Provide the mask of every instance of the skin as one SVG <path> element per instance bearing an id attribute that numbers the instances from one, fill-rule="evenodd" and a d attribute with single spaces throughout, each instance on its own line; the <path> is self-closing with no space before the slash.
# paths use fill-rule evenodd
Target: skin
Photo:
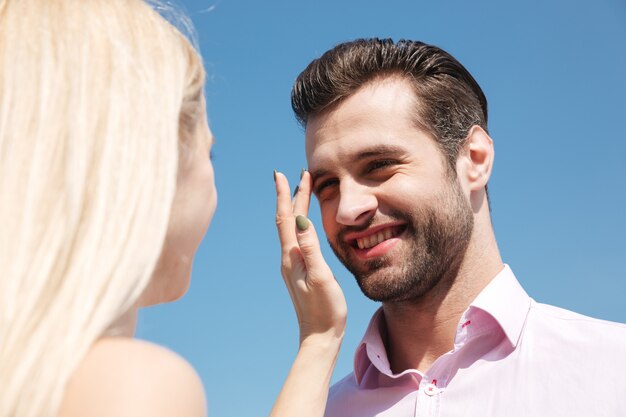
<path id="1" fill-rule="evenodd" d="M 164 245 L 150 284 L 139 301 L 139 306 L 147 306 L 177 300 L 185 294 L 189 287 L 194 256 L 209 226 L 217 205 L 217 194 L 214 178 L 214 172 L 210 157 L 210 153 L 214 140 L 205 115 L 196 130 L 195 148 L 190 155 L 183 155 L 180 162 L 176 193 L 174 198 L 170 220 Z"/>
<path id="2" fill-rule="evenodd" d="M 198 247 L 208 228 L 217 204 L 217 197 L 212 164 L 209 157 L 213 139 L 205 117 L 196 128 L 195 146 L 186 163 L 183 156 L 166 237 L 160 258 L 150 283 L 140 298 L 139 302 L 113 325 L 121 337 L 105 337 L 98 340 L 78 366 L 66 389 L 65 397 L 59 413 L 59 417 L 103 416 L 136 416 L 140 415 L 201 417 L 206 415 L 206 402 L 201 380 L 191 366 L 182 358 L 173 352 L 154 344 L 133 339 L 138 307 L 176 300 L 186 292 L 189 284 L 193 259 Z"/>
<path id="3" fill-rule="evenodd" d="M 206 415 L 206 404 L 202 383 L 193 368 L 182 358 L 173 352 L 154 344 L 124 337 L 100 339 L 91 349 L 74 374 L 67 387 L 64 401 L 59 416 L 68 417 L 91 416 L 91 417 L 172 416 L 200 417 Z"/>
<path id="4" fill-rule="evenodd" d="M 311 176 L 305 171 L 299 184 L 300 190 L 292 201 L 288 183 L 283 174 L 276 174 L 277 210 L 276 220 L 282 249 L 282 273 L 294 305 L 300 329 L 300 349 L 270 416 L 321 417 L 324 412 L 330 380 L 344 334 L 347 310 L 342 292 L 321 254 L 315 228 L 306 219 L 304 231 L 296 228 L 295 214 L 307 215 L 311 191 Z M 206 402 L 201 380 L 191 366 L 175 353 L 156 345 L 133 339 L 137 308 L 133 308 L 113 326 L 122 330 L 122 337 L 105 337 L 96 342 L 79 366 L 69 383 L 59 417 L 106 416 L 206 417 Z M 199 131 L 198 146 L 189 164 L 181 170 L 166 240 L 155 274 L 140 301 L 141 306 L 177 299 L 188 287 L 192 259 L 212 217 L 217 200 L 213 178 L 213 170 L 208 155 L 213 141 L 205 120 Z"/>
<path id="5" fill-rule="evenodd" d="M 364 274 L 363 287 L 369 288 L 381 287 L 400 276 L 409 259 L 410 249 L 419 237 L 402 232 L 366 251 L 350 246 L 345 240 L 367 237 L 380 230 L 403 225 L 396 213 L 411 213 L 414 207 L 437 206 L 438 196 L 452 188 L 447 162 L 433 138 L 415 127 L 412 118 L 417 100 L 408 81 L 396 76 L 369 82 L 337 105 L 310 118 L 306 130 L 306 152 L 315 192 L 319 201 L 324 229 L 331 246 L 335 247 L 341 257 L 350 260 L 354 269 Z M 452 349 L 456 327 L 463 312 L 478 294 L 503 267 L 491 225 L 485 190 L 492 168 L 494 154 L 492 140 L 482 128 L 473 125 L 458 157 L 454 171 L 459 192 L 472 215 L 471 237 L 463 254 L 425 291 L 404 299 L 391 298 L 383 302 L 384 317 L 387 328 L 386 344 L 393 372 L 400 372 L 406 369 L 427 370 L 438 357 Z M 385 260 L 381 268 L 372 268 L 372 262 Z M 406 337 L 412 334 L 420 334 L 419 338 Z"/>
<path id="6" fill-rule="evenodd" d="M 330 381 L 344 334 L 347 312 L 347 306 L 342 292 L 330 269 L 322 257 L 318 238 L 313 225 L 306 219 L 298 216 L 307 216 L 311 191 L 311 178 L 309 172 L 304 172 L 298 187 L 298 191 L 292 201 L 288 182 L 284 174 L 275 172 L 275 178 L 277 198 L 276 221 L 281 247 L 281 271 L 296 311 L 300 332 L 300 343 L 298 353 L 281 391 L 271 412 L 270 417 L 315 417 L 324 415 Z"/>
<path id="7" fill-rule="evenodd" d="M 461 261 L 470 238 L 473 221 L 471 209 L 456 178 L 446 167 L 434 142 L 426 139 L 427 135 L 409 125 L 393 133 L 385 120 L 381 119 L 367 127 L 369 135 L 358 132 L 362 142 L 353 155 L 351 149 L 346 152 L 351 160 L 345 169 L 354 180 L 352 185 L 343 173 L 341 181 L 335 172 L 324 168 L 313 171 L 315 178 L 315 191 L 322 207 L 326 208 L 325 213 L 331 212 L 337 222 L 329 221 L 330 215 L 325 216 L 325 226 L 333 230 L 334 238 L 328 240 L 336 255 L 355 276 L 363 294 L 376 301 L 395 302 L 420 298 L 443 280 L 451 280 L 457 267 Z M 319 145 L 314 155 L 322 166 L 332 166 L 346 153 L 337 153 L 337 144 L 332 140 Z M 322 136 L 335 137 L 337 125 L 332 122 L 314 132 Z M 420 177 L 431 177 L 442 184 L 433 187 L 424 187 Z M 361 200 L 357 211 L 344 203 L 353 198 Z M 392 102 L 394 114 L 402 110 L 403 102 Z M 362 120 L 356 119 L 355 124 L 359 129 Z M 395 262 L 399 256 L 403 261 Z M 370 192 L 376 186 L 377 192 Z"/>

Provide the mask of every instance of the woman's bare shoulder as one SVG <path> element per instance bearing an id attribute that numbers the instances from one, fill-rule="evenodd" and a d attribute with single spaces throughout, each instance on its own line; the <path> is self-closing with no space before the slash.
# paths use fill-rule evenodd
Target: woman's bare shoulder
<path id="1" fill-rule="evenodd" d="M 67 388 L 59 417 L 76 417 L 88 415 L 94 417 L 129 417 L 150 415 L 152 417 L 203 417 L 207 414 L 203 386 L 195 370 L 181 357 L 168 349 L 151 343 L 129 338 L 106 338 L 98 341 L 90 350 L 75 372 Z"/>

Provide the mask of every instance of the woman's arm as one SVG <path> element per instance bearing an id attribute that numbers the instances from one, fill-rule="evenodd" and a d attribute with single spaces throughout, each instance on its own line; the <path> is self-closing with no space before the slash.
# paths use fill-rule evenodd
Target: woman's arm
<path id="1" fill-rule="evenodd" d="M 275 173 L 277 200 L 276 222 L 280 239 L 282 254 L 281 271 L 296 311 L 300 332 L 300 344 L 298 353 L 284 385 L 271 412 L 270 417 L 323 417 L 331 377 L 344 333 L 347 313 L 346 303 L 342 292 L 330 269 L 323 258 L 314 226 L 307 218 L 311 189 L 311 178 L 309 173 L 304 171 L 295 198 L 291 199 L 288 181 L 282 173 Z"/>

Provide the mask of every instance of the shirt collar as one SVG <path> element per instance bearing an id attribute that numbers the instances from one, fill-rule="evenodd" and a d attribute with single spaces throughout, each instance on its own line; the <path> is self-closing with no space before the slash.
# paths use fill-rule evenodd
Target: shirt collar
<path id="1" fill-rule="evenodd" d="M 357 349 L 354 359 L 354 366 L 355 376 L 358 384 L 360 384 L 364 374 L 371 363 L 380 371 L 387 374 L 391 374 L 390 366 L 382 337 L 382 332 L 385 328 L 384 316 L 382 306 L 373 315 L 363 338 Z"/>
<path id="2" fill-rule="evenodd" d="M 499 325 L 506 335 L 510 343 L 513 347 L 517 346 L 531 303 L 531 299 L 522 287 L 508 265 L 505 265 L 503 269 L 479 294 L 471 304 L 468 310 L 477 309 L 481 310 L 489 314 Z"/>
<path id="3" fill-rule="evenodd" d="M 494 320 L 503 331 L 511 345 L 515 347 L 518 342 L 532 301 L 519 283 L 509 266 L 505 264 L 503 268 L 481 292 L 465 311 L 457 328 L 461 331 L 472 317 L 477 316 L 477 310 L 485 313 Z M 382 337 L 382 332 L 386 331 L 382 306 L 374 313 L 363 338 L 356 351 L 354 359 L 354 371 L 357 383 L 360 384 L 364 374 L 370 365 L 374 365 L 380 372 L 392 377 L 398 377 L 392 374 Z"/>

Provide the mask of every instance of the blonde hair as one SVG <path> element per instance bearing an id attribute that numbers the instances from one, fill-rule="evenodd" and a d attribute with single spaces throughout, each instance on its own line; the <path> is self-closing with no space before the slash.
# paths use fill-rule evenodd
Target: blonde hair
<path id="1" fill-rule="evenodd" d="M 163 244 L 175 190 L 181 141 L 189 141 L 203 111 L 204 70 L 199 56 L 187 40 L 142 0 L 0 0 L 0 417 L 56 417 L 67 381 L 92 343 L 135 302 L 148 283 Z"/>

